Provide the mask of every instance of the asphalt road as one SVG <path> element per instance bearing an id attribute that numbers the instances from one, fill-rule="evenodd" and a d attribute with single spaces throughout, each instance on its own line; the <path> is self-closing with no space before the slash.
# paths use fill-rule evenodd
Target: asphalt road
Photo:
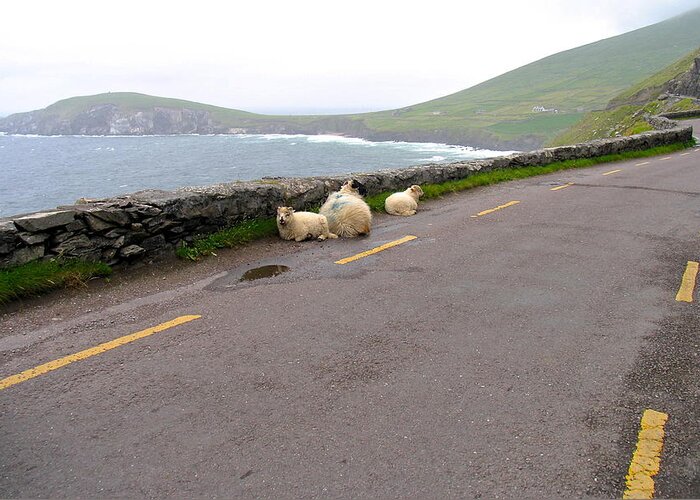
<path id="1" fill-rule="evenodd" d="M 620 497 L 645 408 L 669 414 L 655 493 L 656 497 L 700 497 L 700 310 L 697 289 L 692 303 L 675 301 L 687 262 L 700 259 L 700 150 L 696 148 L 663 157 L 609 164 L 477 189 L 421 204 L 418 214 L 409 218 L 378 216 L 369 238 L 298 243 L 269 240 L 192 265 L 168 261 L 127 272 L 106 283 L 12 306 L 0 318 L 0 379 L 187 314 L 198 318 L 0 390 L 0 497 L 214 497 L 273 498 Z M 286 265 L 290 270 L 270 278 L 239 281 L 246 271 L 268 265 Z M 334 262 L 408 235 L 417 238 L 343 265 Z"/>

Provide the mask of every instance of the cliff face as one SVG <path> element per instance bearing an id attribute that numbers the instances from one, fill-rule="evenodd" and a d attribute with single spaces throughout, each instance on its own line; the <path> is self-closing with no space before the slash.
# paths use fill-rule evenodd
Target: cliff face
<path id="1" fill-rule="evenodd" d="M 154 107 L 144 111 L 126 111 L 113 104 L 101 104 L 67 118 L 42 110 L 16 114 L 0 120 L 0 131 L 15 134 L 60 135 L 129 135 L 180 134 L 206 134 L 228 132 L 214 125 L 208 111 Z"/>
<path id="2" fill-rule="evenodd" d="M 665 88 L 668 93 L 676 95 L 700 98 L 700 58 L 695 58 L 693 67 L 687 72 L 670 81 Z"/>

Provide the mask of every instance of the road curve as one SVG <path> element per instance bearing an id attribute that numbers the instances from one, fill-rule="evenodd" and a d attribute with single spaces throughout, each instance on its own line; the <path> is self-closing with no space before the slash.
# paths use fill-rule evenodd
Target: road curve
<path id="1" fill-rule="evenodd" d="M 668 414 L 658 473 L 652 478 L 656 497 L 700 497 L 699 450 L 700 312 L 697 286 L 690 301 L 675 300 L 688 262 L 700 259 L 700 150 L 695 148 L 670 155 L 596 166 L 477 189 L 421 204 L 418 214 L 408 219 L 379 215 L 369 238 L 304 243 L 264 241 L 196 265 L 173 264 L 173 270 L 145 266 L 106 283 L 9 308 L 0 318 L 0 380 L 84 351 L 90 353 L 0 389 L 0 497 L 143 497 L 344 498 L 544 497 L 621 496 L 645 409 Z M 269 278 L 240 281 L 246 271 L 268 265 L 287 266 L 290 270 Z M 155 331 L 151 328 L 182 316 L 190 319 Z M 335 263 L 386 244 L 384 248 L 343 264 Z"/>

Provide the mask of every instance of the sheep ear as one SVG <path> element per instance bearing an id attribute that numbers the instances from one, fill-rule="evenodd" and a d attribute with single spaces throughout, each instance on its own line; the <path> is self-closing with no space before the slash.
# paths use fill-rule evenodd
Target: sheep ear
<path id="1" fill-rule="evenodd" d="M 358 191 L 361 196 L 366 196 L 367 192 L 367 190 L 364 184 L 356 180 L 353 180 L 351 186 Z"/>

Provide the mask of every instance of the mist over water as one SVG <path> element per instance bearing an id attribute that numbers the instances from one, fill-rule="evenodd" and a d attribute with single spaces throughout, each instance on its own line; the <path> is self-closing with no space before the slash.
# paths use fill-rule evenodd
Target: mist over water
<path id="1" fill-rule="evenodd" d="M 335 136 L 279 135 L 264 135 L 91 137 L 79 136 L 0 136 L 0 217 L 54 208 L 60 205 L 72 204 L 80 197 L 100 198 L 135 192 L 144 189 L 174 189 L 187 186 L 197 186 L 274 176 L 301 177 L 369 172 L 382 169 L 413 166 L 428 163 L 444 163 L 497 156 L 510 153 L 431 143 L 379 142 Z"/>

